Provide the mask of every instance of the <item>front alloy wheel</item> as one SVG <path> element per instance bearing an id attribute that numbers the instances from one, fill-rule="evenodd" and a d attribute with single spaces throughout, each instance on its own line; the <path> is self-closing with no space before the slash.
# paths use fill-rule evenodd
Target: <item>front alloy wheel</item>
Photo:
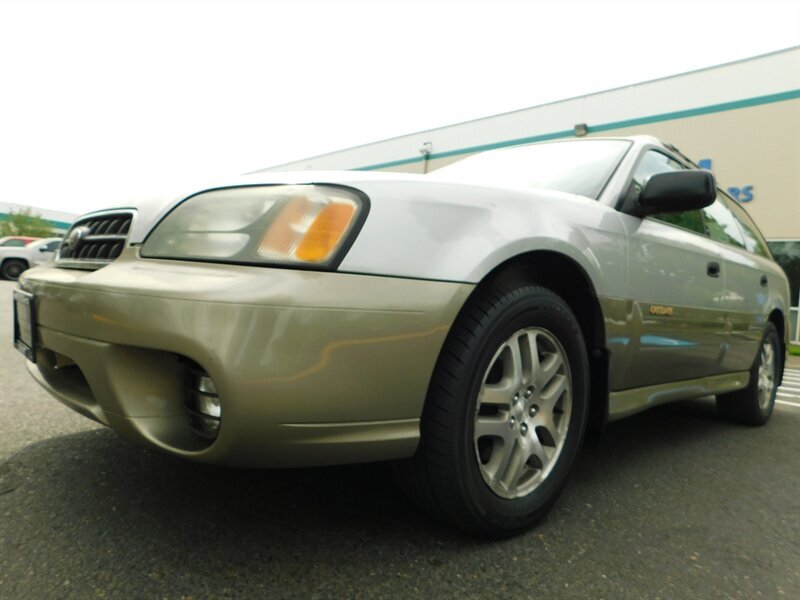
<path id="1" fill-rule="evenodd" d="M 547 477 L 561 454 L 568 432 L 571 409 L 571 377 L 565 353 L 560 343 L 550 332 L 539 328 L 526 328 L 515 333 L 500 346 L 487 369 L 476 406 L 474 425 L 474 439 L 476 455 L 483 480 L 498 497 L 512 499 L 525 496 Z"/>
<path id="2" fill-rule="evenodd" d="M 552 291 L 529 283 L 509 282 L 477 290 L 453 325 L 435 367 L 422 416 L 420 445 L 414 458 L 397 466 L 398 479 L 414 501 L 427 511 L 469 533 L 487 537 L 506 537 L 523 531 L 541 519 L 560 494 L 581 446 L 588 416 L 588 357 L 580 326 L 568 305 Z"/>

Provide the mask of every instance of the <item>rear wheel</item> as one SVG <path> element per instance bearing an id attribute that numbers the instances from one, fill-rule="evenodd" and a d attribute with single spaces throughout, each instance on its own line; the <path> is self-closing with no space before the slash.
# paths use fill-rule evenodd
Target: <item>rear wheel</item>
<path id="1" fill-rule="evenodd" d="M 522 283 L 484 291 L 470 301 L 455 323 L 437 362 L 422 418 L 420 447 L 414 458 L 399 467 L 401 481 L 422 507 L 468 532 L 489 537 L 510 536 L 531 526 L 545 514 L 561 491 L 580 448 L 588 415 L 588 362 L 583 338 L 576 318 L 564 301 L 547 289 Z"/>
<path id="2" fill-rule="evenodd" d="M 780 339 L 775 326 L 768 322 L 757 357 L 751 369 L 749 385 L 744 389 L 718 396 L 717 401 L 718 412 L 724 417 L 748 425 L 757 426 L 764 425 L 770 417 L 774 408 L 781 357 L 780 352 Z"/>
<path id="3" fill-rule="evenodd" d="M 8 259 L 2 263 L 2 267 L 0 267 L 0 273 L 5 278 L 14 281 L 16 281 L 19 277 L 28 267 L 27 263 L 25 261 L 18 259 Z"/>

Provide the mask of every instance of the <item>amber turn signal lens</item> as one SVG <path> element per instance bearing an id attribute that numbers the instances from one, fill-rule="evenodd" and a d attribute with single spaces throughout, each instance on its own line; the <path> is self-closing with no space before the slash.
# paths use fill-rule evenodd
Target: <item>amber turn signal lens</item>
<path id="1" fill-rule="evenodd" d="M 297 227 L 305 221 L 314 211 L 314 204 L 304 197 L 300 196 L 291 199 L 282 209 L 275 221 L 262 237 L 259 247 L 259 253 L 263 255 L 269 253 L 288 256 L 296 243 L 297 233 Z"/>
<path id="2" fill-rule="evenodd" d="M 357 208 L 351 203 L 332 203 L 327 205 L 319 212 L 302 239 L 295 252 L 295 256 L 301 260 L 309 262 L 320 262 L 326 260 L 337 247 L 347 231 L 352 221 Z"/>

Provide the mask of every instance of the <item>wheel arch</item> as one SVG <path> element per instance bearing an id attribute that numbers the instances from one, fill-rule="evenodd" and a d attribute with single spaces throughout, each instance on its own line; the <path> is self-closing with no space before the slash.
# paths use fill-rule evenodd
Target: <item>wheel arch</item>
<path id="1" fill-rule="evenodd" d="M 509 281 L 521 281 L 546 287 L 561 297 L 573 311 L 583 334 L 590 366 L 590 407 L 588 429 L 596 433 L 602 430 L 607 420 L 609 395 L 609 353 L 606 346 L 605 325 L 601 306 L 592 280 L 583 267 L 571 257 L 552 250 L 536 250 L 517 255 L 497 265 L 480 281 L 474 293 L 486 287 Z"/>

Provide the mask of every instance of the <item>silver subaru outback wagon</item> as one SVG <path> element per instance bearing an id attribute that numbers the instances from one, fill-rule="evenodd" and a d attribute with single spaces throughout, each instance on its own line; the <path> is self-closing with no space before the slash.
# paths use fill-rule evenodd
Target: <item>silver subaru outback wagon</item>
<path id="1" fill-rule="evenodd" d="M 675 148 L 648 137 L 580 139 L 514 147 L 477 154 L 425 176 L 360 172 L 259 173 L 190 189 L 179 196 L 82 215 L 67 234 L 54 261 L 22 273 L 15 295 L 15 343 L 35 380 L 65 405 L 129 438 L 188 459 L 217 464 L 279 467 L 393 460 L 400 482 L 423 507 L 467 532 L 497 537 L 521 532 L 542 517 L 563 488 L 587 431 L 664 402 L 715 394 L 721 416 L 749 425 L 763 425 L 770 417 L 783 368 L 787 338 L 788 282 L 748 214 Z"/>

